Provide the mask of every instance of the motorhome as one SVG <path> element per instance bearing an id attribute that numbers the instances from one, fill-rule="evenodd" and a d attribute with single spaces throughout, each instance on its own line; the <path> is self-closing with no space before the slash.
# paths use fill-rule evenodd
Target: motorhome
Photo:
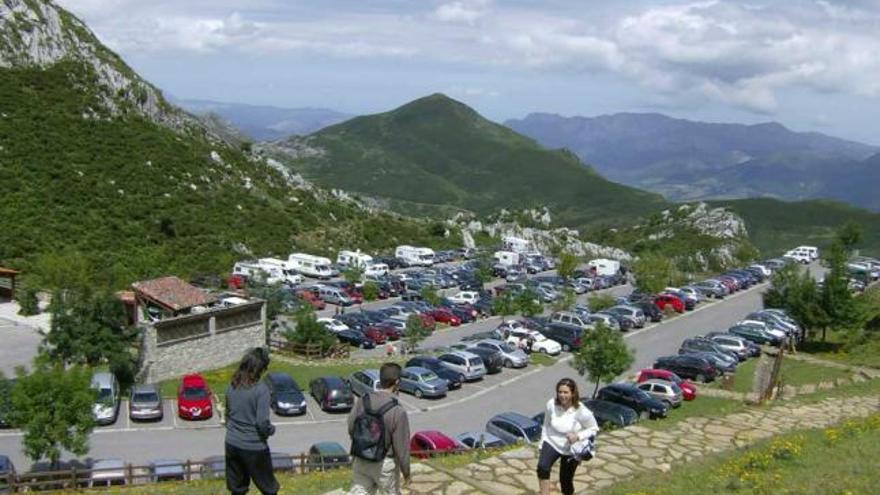
<path id="1" fill-rule="evenodd" d="M 394 256 L 407 266 L 433 266 L 435 259 L 435 254 L 433 250 L 429 248 L 408 246 L 409 245 L 401 245 L 396 248 Z"/>
<path id="2" fill-rule="evenodd" d="M 373 257 L 359 251 L 349 251 L 343 250 L 338 253 L 337 260 L 337 265 L 342 269 L 354 267 L 364 269 L 373 262 Z"/>
<path id="3" fill-rule="evenodd" d="M 330 259 L 323 257 L 315 256 L 303 253 L 292 253 L 288 259 L 288 268 L 307 277 L 315 278 L 328 279 L 334 275 L 331 265 L 332 263 Z"/>
<path id="4" fill-rule="evenodd" d="M 496 263 L 505 266 L 518 266 L 521 262 L 521 257 L 519 253 L 511 251 L 497 251 L 492 255 Z"/>
<path id="5" fill-rule="evenodd" d="M 589 260 L 588 265 L 591 271 L 594 271 L 596 275 L 611 276 L 616 275 L 620 269 L 620 262 L 616 260 L 604 259 L 600 259 Z"/>
<path id="6" fill-rule="evenodd" d="M 810 253 L 807 251 L 799 249 L 793 249 L 784 254 L 782 258 L 788 258 L 800 263 L 806 264 L 810 263 L 813 259 Z"/>
<path id="7" fill-rule="evenodd" d="M 796 251 L 808 253 L 812 260 L 817 260 L 819 257 L 819 248 L 812 246 L 800 246 L 794 249 Z"/>
<path id="8" fill-rule="evenodd" d="M 505 249 L 518 253 L 527 253 L 536 251 L 533 248 L 531 241 L 513 236 L 505 236 L 502 240 Z"/>
<path id="9" fill-rule="evenodd" d="M 233 268 L 233 275 L 243 276 L 248 279 L 262 279 L 269 284 L 278 284 L 285 283 L 291 285 L 299 284 L 303 281 L 302 277 L 287 268 L 287 262 L 274 258 L 264 258 L 256 260 L 236 262 Z"/>
<path id="10" fill-rule="evenodd" d="M 389 274 L 389 268 L 387 264 L 383 263 L 373 263 L 368 265 L 364 269 L 364 275 L 367 277 L 380 277 Z"/>

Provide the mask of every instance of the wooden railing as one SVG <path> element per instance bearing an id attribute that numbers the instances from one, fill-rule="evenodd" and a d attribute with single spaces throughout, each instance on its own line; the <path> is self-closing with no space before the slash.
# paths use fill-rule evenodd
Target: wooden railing
<path id="1" fill-rule="evenodd" d="M 348 344 L 335 344 L 326 349 L 321 344 L 313 343 L 302 344 L 289 342 L 285 340 L 273 338 L 269 340 L 269 347 L 275 351 L 291 354 L 311 360 L 330 358 L 350 358 L 350 352 Z"/>

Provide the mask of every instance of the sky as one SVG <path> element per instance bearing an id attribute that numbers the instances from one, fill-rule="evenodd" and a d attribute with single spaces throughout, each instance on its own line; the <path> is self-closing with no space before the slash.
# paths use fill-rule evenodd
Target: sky
<path id="1" fill-rule="evenodd" d="M 102 42 L 120 54 L 136 71 L 173 97 L 289 107 L 320 107 L 356 114 L 383 112 L 417 98 L 439 91 L 468 104 L 490 119 L 502 121 L 536 112 L 589 116 L 622 112 L 656 112 L 694 120 L 753 123 L 775 120 L 797 131 L 816 131 L 880 146 L 880 0 L 711 0 L 705 1 L 585 0 L 55 0 L 86 22 Z"/>

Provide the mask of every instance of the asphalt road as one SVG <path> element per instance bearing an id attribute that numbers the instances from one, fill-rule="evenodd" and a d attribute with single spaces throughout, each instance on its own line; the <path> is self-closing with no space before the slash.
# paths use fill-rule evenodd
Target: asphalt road
<path id="1" fill-rule="evenodd" d="M 451 435 L 473 430 L 482 430 L 490 417 L 499 412 L 516 411 L 531 415 L 538 412 L 552 392 L 557 379 L 575 374 L 567 363 L 567 358 L 550 367 L 530 367 L 523 370 L 508 370 L 473 384 L 468 384 L 441 400 L 417 399 L 403 394 L 401 401 L 410 413 L 412 430 L 437 429 Z M 91 439 L 90 458 L 118 457 L 137 464 L 142 464 L 158 458 L 198 459 L 223 453 L 223 429 L 214 421 L 203 423 L 184 422 L 173 417 L 173 404 L 166 404 L 166 419 L 163 423 L 146 425 L 129 423 L 123 408 L 118 422 L 114 426 L 97 428 Z M 628 333 L 625 338 L 636 354 L 635 366 L 624 375 L 650 365 L 657 356 L 676 353 L 681 339 L 715 330 L 724 330 L 749 312 L 761 307 L 760 293 L 764 285 L 738 293 L 719 302 L 699 306 L 696 310 L 656 325 Z M 310 414 L 297 418 L 273 418 L 278 430 L 269 442 L 274 451 L 299 454 L 317 441 L 333 440 L 348 445 L 344 414 L 323 414 L 309 398 Z M 454 343 L 464 335 L 490 329 L 497 325 L 498 319 L 494 318 L 462 327 L 438 332 L 424 345 L 432 347 Z M 30 465 L 21 452 L 21 435 L 14 431 L 2 431 L 0 435 L 0 454 L 9 455 L 20 471 Z M 587 394 L 593 386 L 578 376 L 577 380 Z M 627 293 L 629 288 L 617 287 L 612 292 Z"/>

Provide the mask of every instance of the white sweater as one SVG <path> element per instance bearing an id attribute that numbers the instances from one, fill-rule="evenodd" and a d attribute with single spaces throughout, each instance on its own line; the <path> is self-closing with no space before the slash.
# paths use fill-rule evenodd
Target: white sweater
<path id="1" fill-rule="evenodd" d="M 570 408 L 566 410 L 556 405 L 555 398 L 551 398 L 546 405 L 542 434 L 542 442 L 546 442 L 562 455 L 571 455 L 571 444 L 566 436 L 569 433 L 576 433 L 580 441 L 598 433 L 599 428 L 594 416 L 590 410 L 580 402 L 577 408 Z"/>

